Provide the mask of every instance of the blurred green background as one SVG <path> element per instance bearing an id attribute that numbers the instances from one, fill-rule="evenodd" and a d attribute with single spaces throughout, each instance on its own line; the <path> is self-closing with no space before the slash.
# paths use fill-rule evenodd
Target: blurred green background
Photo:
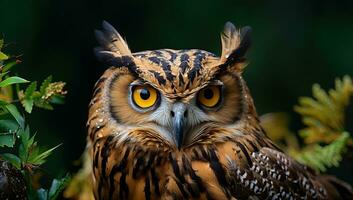
<path id="1" fill-rule="evenodd" d="M 255 101 L 259 114 L 282 111 L 291 114 L 293 131 L 301 128 L 300 119 L 293 111 L 293 107 L 297 102 L 297 97 L 311 95 L 311 87 L 313 83 L 319 83 L 326 89 L 332 87 L 335 77 L 341 77 L 345 74 L 353 75 L 353 0 L 335 1 L 329 0 L 313 1 L 299 0 L 285 1 L 281 0 L 247 1 L 224 0 L 214 1 L 209 0 L 195 1 L 186 0 L 170 1 L 143 1 L 43 0 L 0 0 L 0 32 L 10 44 L 6 50 L 14 54 L 23 54 L 23 63 L 17 67 L 18 74 L 30 80 L 42 80 L 52 73 L 56 81 L 61 80 L 67 82 L 68 94 L 65 105 L 57 106 L 53 112 L 36 109 L 29 119 L 33 130 L 37 130 L 40 142 L 50 147 L 59 143 L 64 143 L 49 159 L 46 170 L 51 177 L 66 171 L 74 172 L 78 168 L 72 163 L 79 158 L 85 146 L 87 110 L 94 83 L 105 69 L 94 57 L 93 49 L 97 44 L 92 30 L 101 28 L 101 20 L 108 20 L 127 40 L 133 52 L 151 49 L 168 48 L 180 49 L 185 48 L 198 48 L 220 54 L 220 33 L 226 21 L 231 21 L 239 26 L 250 25 L 253 29 L 253 46 L 248 56 L 250 63 L 245 71 L 245 76 Z M 353 184 L 353 155 L 347 157 L 339 169 L 332 169 L 328 171 Z M 349 132 L 353 133 L 353 110 L 351 105 L 348 111 L 347 127 Z"/>

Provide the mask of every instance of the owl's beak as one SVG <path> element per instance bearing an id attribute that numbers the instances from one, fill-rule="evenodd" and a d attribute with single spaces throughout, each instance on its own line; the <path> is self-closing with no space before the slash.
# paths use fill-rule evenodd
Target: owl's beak
<path id="1" fill-rule="evenodd" d="M 179 150 L 183 142 L 185 127 L 186 123 L 187 111 L 187 106 L 183 103 L 178 102 L 174 104 L 171 112 L 171 116 L 173 124 L 173 132 L 175 139 L 177 143 L 177 148 L 178 146 Z"/>

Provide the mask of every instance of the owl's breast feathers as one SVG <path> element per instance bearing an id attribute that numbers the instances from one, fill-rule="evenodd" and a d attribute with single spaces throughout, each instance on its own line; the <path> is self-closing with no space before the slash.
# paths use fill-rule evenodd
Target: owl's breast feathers
<path id="1" fill-rule="evenodd" d="M 101 138 L 94 143 L 93 156 L 93 168 L 96 185 L 95 194 L 100 199 L 247 199 L 251 197 L 262 199 L 340 199 L 339 195 L 333 183 L 337 180 L 315 175 L 311 170 L 288 157 L 275 148 L 268 139 L 247 135 L 238 137 L 222 143 L 195 146 L 181 151 L 173 150 L 162 144 L 158 145 L 158 141 L 144 141 L 151 144 L 138 145 L 127 142 L 119 145 L 112 134 Z M 137 133 L 142 136 L 143 132 Z M 155 145 L 154 149 L 151 145 Z"/>

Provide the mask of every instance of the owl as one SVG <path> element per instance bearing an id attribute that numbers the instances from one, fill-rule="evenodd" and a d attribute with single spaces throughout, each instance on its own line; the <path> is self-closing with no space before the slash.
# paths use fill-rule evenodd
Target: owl
<path id="1" fill-rule="evenodd" d="M 242 76 L 242 72 L 246 64 L 245 54 L 250 45 L 250 27 L 245 27 L 238 30 L 232 23 L 227 22 L 221 35 L 222 50 L 220 56 L 200 49 L 181 50 L 165 49 L 132 53 L 125 41 L 109 23 L 103 21 L 102 30 L 95 33 L 100 46 L 95 49 L 96 55 L 108 68 L 96 83 L 92 99 L 89 106 L 87 149 L 91 158 L 93 192 L 96 199 L 156 199 L 171 200 L 194 199 L 213 199 L 217 200 L 236 199 L 352 199 L 353 190 L 349 185 L 333 177 L 316 174 L 312 169 L 297 162 L 288 156 L 269 139 L 261 126 L 248 88 Z"/>

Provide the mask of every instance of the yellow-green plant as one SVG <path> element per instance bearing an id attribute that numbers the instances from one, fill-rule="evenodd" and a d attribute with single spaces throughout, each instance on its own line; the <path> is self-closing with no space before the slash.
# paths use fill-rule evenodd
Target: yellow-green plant
<path id="1" fill-rule="evenodd" d="M 305 127 L 299 131 L 298 135 L 303 140 L 304 144 L 301 148 L 297 139 L 293 133 L 288 129 L 288 120 L 283 120 L 289 118 L 284 114 L 267 114 L 262 117 L 262 123 L 270 138 L 274 140 L 281 146 L 293 157 L 302 163 L 310 166 L 316 170 L 324 172 L 328 168 L 333 166 L 337 167 L 342 159 L 342 154 L 345 150 L 348 143 L 351 144 L 352 140 L 349 133 L 345 129 L 345 110 L 348 105 L 353 94 L 353 86 L 351 77 L 345 76 L 341 79 L 336 79 L 335 84 L 335 88 L 331 89 L 327 92 L 321 88 L 318 84 L 314 84 L 312 89 L 313 97 L 299 97 L 299 105 L 295 106 L 294 110 L 302 116 L 302 121 Z"/>

